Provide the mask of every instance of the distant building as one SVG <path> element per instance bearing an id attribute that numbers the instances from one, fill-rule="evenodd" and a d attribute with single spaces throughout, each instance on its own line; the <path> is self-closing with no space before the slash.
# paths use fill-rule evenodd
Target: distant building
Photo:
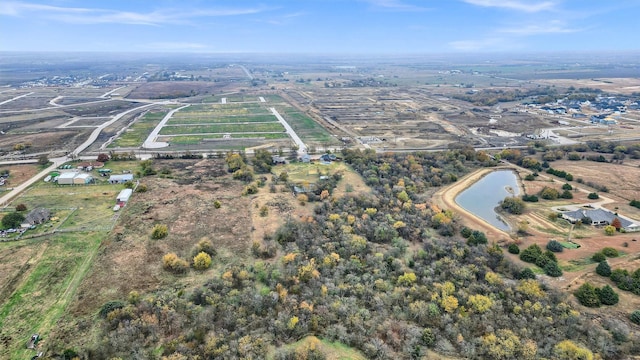
<path id="1" fill-rule="evenodd" d="M 73 185 L 74 183 L 74 179 L 78 173 L 76 172 L 65 172 L 60 174 L 57 178 L 57 183 L 61 185 Z"/>
<path id="2" fill-rule="evenodd" d="M 120 175 L 111 175 L 107 181 L 111 184 L 120 184 L 125 183 L 129 181 L 133 181 L 133 174 L 122 174 Z"/>

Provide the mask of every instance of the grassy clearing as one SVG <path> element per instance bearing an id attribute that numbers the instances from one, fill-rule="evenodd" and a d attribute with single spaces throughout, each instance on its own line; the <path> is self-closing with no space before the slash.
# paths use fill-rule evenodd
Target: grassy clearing
<path id="1" fill-rule="evenodd" d="M 26 350 L 24 345 L 32 333 L 39 333 L 46 342 L 47 336 L 60 318 L 71 301 L 80 282 L 86 273 L 99 246 L 106 233 L 67 233 L 54 235 L 35 242 L 31 246 L 40 246 L 39 256 L 28 261 L 31 265 L 17 289 L 2 304 L 0 308 L 0 324 L 12 324 L 2 327 L 2 334 L 13 339 L 9 347 L 0 349 L 0 356 L 8 358 L 30 358 L 34 351 Z"/>
<path id="2" fill-rule="evenodd" d="M 146 138 L 160 121 L 162 120 L 169 110 L 156 110 L 147 112 L 145 115 L 133 124 L 117 139 L 109 145 L 109 148 L 122 147 L 137 147 L 141 146 Z"/>
<path id="3" fill-rule="evenodd" d="M 565 248 L 570 249 L 575 249 L 580 248 L 580 245 L 576 244 L 572 242 L 565 242 L 563 241 L 559 243 Z"/>
<path id="4" fill-rule="evenodd" d="M 196 116 L 190 117 L 172 118 L 166 125 L 181 124 L 206 124 L 229 123 L 258 122 L 273 122 L 278 120 L 272 115 L 266 114 L 252 114 L 250 115 L 242 115 L 218 117 L 206 116 Z"/>
<path id="5" fill-rule="evenodd" d="M 331 342 L 327 340 L 321 340 L 314 336 L 308 336 L 294 343 L 282 346 L 280 349 L 289 350 L 287 351 L 296 350 L 302 351 L 310 348 L 314 348 L 320 350 L 325 355 L 327 360 L 363 360 L 367 358 L 359 351 L 339 342 Z M 266 358 L 273 359 L 275 355 L 275 351 Z"/>
<path id="6" fill-rule="evenodd" d="M 293 109 L 283 109 L 281 114 L 299 136 L 307 142 L 323 143 L 329 145 L 338 145 L 341 143 L 323 127 L 306 115 Z"/>
<path id="7" fill-rule="evenodd" d="M 194 126 L 164 127 L 161 131 L 161 135 L 180 135 L 195 134 L 218 133 L 237 133 L 242 132 L 246 133 L 267 132 L 285 132 L 283 125 L 276 121 L 272 123 L 244 124 L 233 124 L 211 125 Z"/>
<path id="8" fill-rule="evenodd" d="M 186 108 L 182 109 L 174 114 L 174 117 L 180 117 L 194 115 L 198 114 L 203 115 L 214 115 L 218 116 L 223 115 L 240 115 L 263 114 L 268 114 L 269 112 L 265 108 L 258 104 L 204 104 L 202 105 L 193 105 Z"/>
<path id="9" fill-rule="evenodd" d="M 222 139 L 224 134 L 207 134 L 209 135 L 197 136 L 175 136 L 171 137 L 161 138 L 162 141 L 166 141 L 178 145 L 190 145 L 199 144 L 206 139 Z M 284 133 L 257 133 L 247 134 L 235 133 L 231 135 L 233 139 L 253 138 L 274 139 L 284 139 L 288 138 L 288 134 Z"/>
<path id="10" fill-rule="evenodd" d="M 584 269 L 586 267 L 596 262 L 591 259 L 591 257 L 587 257 L 589 258 L 577 259 L 576 259 L 568 261 L 568 264 L 560 264 L 563 271 L 571 272 L 580 271 Z"/>

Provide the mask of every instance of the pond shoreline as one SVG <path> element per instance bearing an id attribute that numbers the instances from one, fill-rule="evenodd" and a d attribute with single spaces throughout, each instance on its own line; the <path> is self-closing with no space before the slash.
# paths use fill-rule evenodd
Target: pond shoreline
<path id="1" fill-rule="evenodd" d="M 510 239 L 512 235 L 508 232 L 500 229 L 485 220 L 462 207 L 455 200 L 461 193 L 473 185 L 492 172 L 501 171 L 513 171 L 517 177 L 516 182 L 520 193 L 524 193 L 524 189 L 518 169 L 508 166 L 502 166 L 493 168 L 481 168 L 463 177 L 449 187 L 437 191 L 432 197 L 432 201 L 440 207 L 444 209 L 451 209 L 460 216 L 461 222 L 467 226 L 480 230 L 486 233 L 490 239 L 495 237 L 496 241 Z"/>

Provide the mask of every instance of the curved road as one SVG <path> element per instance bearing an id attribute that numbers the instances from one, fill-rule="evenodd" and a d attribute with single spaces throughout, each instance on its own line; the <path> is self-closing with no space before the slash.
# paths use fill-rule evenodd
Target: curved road
<path id="1" fill-rule="evenodd" d="M 65 156 L 63 157 L 51 158 L 52 165 L 51 165 L 23 183 L 13 188 L 7 193 L 0 197 L 0 206 L 6 207 L 11 200 L 27 188 L 42 178 L 62 164 L 69 160 L 69 156 Z M 85 142 L 80 145 L 71 153 L 71 157 L 74 157 L 83 151 L 96 141 L 102 130 L 120 119 L 124 116 L 130 113 L 144 108 L 167 103 L 165 102 L 147 104 L 134 108 L 128 110 L 118 114 L 108 121 L 96 128 Z"/>

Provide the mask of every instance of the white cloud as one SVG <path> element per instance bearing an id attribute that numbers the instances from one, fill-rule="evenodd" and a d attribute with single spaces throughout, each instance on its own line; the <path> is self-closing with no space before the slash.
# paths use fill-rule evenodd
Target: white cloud
<path id="1" fill-rule="evenodd" d="M 554 1 L 544 1 L 512 0 L 463 0 L 464 2 L 475 5 L 485 7 L 495 7 L 526 12 L 532 13 L 551 10 L 555 8 L 556 4 Z"/>
<path id="2" fill-rule="evenodd" d="M 414 5 L 398 0 L 363 0 L 371 5 L 375 8 L 380 10 L 393 11 L 425 11 L 430 9 L 423 7 Z"/>
<path id="3" fill-rule="evenodd" d="M 547 23 L 541 24 L 532 24 L 528 25 L 501 29 L 497 32 L 521 36 L 526 36 L 542 34 L 548 34 L 571 33 L 582 31 L 581 29 L 570 28 L 566 26 L 567 25 L 560 21 L 552 21 Z"/>
<path id="4" fill-rule="evenodd" d="M 246 15 L 259 13 L 269 9 L 265 7 L 231 8 L 209 9 L 200 9 L 191 11 L 159 10 L 145 13 L 96 8 L 80 8 L 53 6 L 11 1 L 0 3 L 0 15 L 19 17 L 38 17 L 67 23 L 86 24 L 114 23 L 119 24 L 154 25 L 188 23 L 191 19 L 207 17 L 216 17 Z"/>

